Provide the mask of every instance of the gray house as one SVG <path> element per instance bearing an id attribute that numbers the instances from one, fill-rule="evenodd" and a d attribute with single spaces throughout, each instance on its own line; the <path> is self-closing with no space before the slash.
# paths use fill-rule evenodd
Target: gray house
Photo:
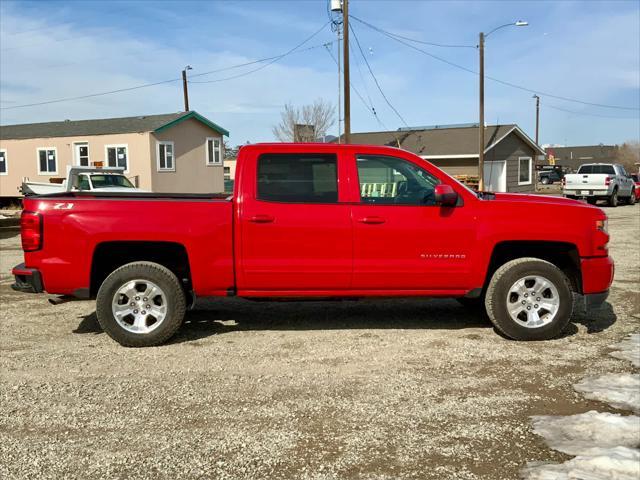
<path id="1" fill-rule="evenodd" d="M 420 127 L 401 129 L 394 131 L 351 133 L 350 143 L 357 144 L 384 145 L 402 148 L 418 155 L 432 163 L 452 176 L 478 176 L 478 124 L 459 124 L 451 125 Z M 538 145 L 515 124 L 508 125 L 491 125 L 485 127 L 485 158 L 484 177 L 486 190 L 502 192 L 531 192 L 535 190 L 535 163 L 538 156 L 544 155 L 542 148 Z"/>

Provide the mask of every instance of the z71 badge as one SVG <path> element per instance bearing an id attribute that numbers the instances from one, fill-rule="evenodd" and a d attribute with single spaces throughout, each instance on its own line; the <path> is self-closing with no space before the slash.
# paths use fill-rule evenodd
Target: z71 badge
<path id="1" fill-rule="evenodd" d="M 55 203 L 53 207 L 53 209 L 64 210 L 69 210 L 73 208 L 74 204 L 72 203 Z"/>

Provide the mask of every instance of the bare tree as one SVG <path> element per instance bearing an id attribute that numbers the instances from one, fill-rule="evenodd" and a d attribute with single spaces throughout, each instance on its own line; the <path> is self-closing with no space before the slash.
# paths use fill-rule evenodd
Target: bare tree
<path id="1" fill-rule="evenodd" d="M 299 142 L 307 140 L 307 133 L 312 132 L 312 140 L 315 141 L 325 136 L 329 128 L 333 126 L 335 122 L 335 106 L 329 102 L 325 101 L 321 99 L 317 99 L 313 104 L 296 107 L 290 103 L 284 104 L 284 109 L 281 113 L 281 119 L 280 123 L 272 128 L 272 132 L 277 139 L 283 142 Z"/>
<path id="2" fill-rule="evenodd" d="M 636 141 L 628 141 L 618 147 L 616 157 L 617 162 L 621 163 L 629 173 L 635 173 L 640 171 L 640 142 Z"/>

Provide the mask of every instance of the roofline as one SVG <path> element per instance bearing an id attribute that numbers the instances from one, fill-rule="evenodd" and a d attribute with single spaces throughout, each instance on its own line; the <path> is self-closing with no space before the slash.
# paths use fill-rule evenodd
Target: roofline
<path id="1" fill-rule="evenodd" d="M 471 128 L 478 128 L 477 124 L 474 126 L 471 125 L 462 127 L 446 127 L 435 129 L 426 128 L 422 129 L 400 130 L 369 131 L 361 132 L 351 132 L 350 135 L 375 134 L 403 134 L 422 131 L 443 130 L 447 130 L 451 129 L 455 130 L 459 130 Z M 516 126 L 516 124 L 487 124 L 484 128 L 495 127 L 501 127 Z M 341 138 L 345 135 L 343 133 L 337 138 Z"/>
<path id="2" fill-rule="evenodd" d="M 542 155 L 546 155 L 546 152 L 538 145 L 522 130 L 515 124 L 508 132 L 486 148 L 484 151 L 485 154 L 493 148 L 503 140 L 510 134 L 515 131 L 519 136 L 535 150 Z"/>
<path id="3" fill-rule="evenodd" d="M 216 124 L 205 117 L 199 114 L 195 111 L 190 111 L 172 121 L 151 131 L 154 133 L 159 133 L 173 127 L 180 123 L 184 121 L 192 118 L 202 123 L 212 129 L 225 136 L 229 136 L 229 132 L 225 129 Z"/>

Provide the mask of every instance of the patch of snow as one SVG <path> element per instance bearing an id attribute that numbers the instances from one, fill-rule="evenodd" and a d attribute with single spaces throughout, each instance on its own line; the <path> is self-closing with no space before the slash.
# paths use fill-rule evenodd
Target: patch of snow
<path id="1" fill-rule="evenodd" d="M 634 415 L 624 416 L 618 414 L 589 411 L 590 412 L 568 416 L 532 416 L 533 428 L 534 432 L 543 437 L 550 448 L 571 455 L 591 455 L 594 451 L 618 446 L 631 447 L 638 447 L 640 443 L 640 417 Z"/>
<path id="2" fill-rule="evenodd" d="M 2 214 L 0 214 L 0 219 L 2 219 L 11 218 Z"/>
<path id="3" fill-rule="evenodd" d="M 521 472 L 523 479 L 528 480 L 637 480 L 640 476 L 640 450 L 623 447 L 593 449 L 591 454 L 578 456 L 561 464 L 552 464 L 536 462 L 529 463 Z"/>
<path id="4" fill-rule="evenodd" d="M 606 374 L 595 377 L 586 377 L 580 382 L 574 385 L 574 389 L 583 394 L 586 398 L 605 402 L 616 408 L 631 410 L 635 412 L 640 412 L 640 374 L 618 373 L 620 374 Z"/>
<path id="5" fill-rule="evenodd" d="M 635 367 L 640 367 L 640 333 L 637 333 L 629 335 L 619 343 L 611 346 L 618 351 L 611 352 L 610 355 L 616 358 L 630 361 Z"/>

